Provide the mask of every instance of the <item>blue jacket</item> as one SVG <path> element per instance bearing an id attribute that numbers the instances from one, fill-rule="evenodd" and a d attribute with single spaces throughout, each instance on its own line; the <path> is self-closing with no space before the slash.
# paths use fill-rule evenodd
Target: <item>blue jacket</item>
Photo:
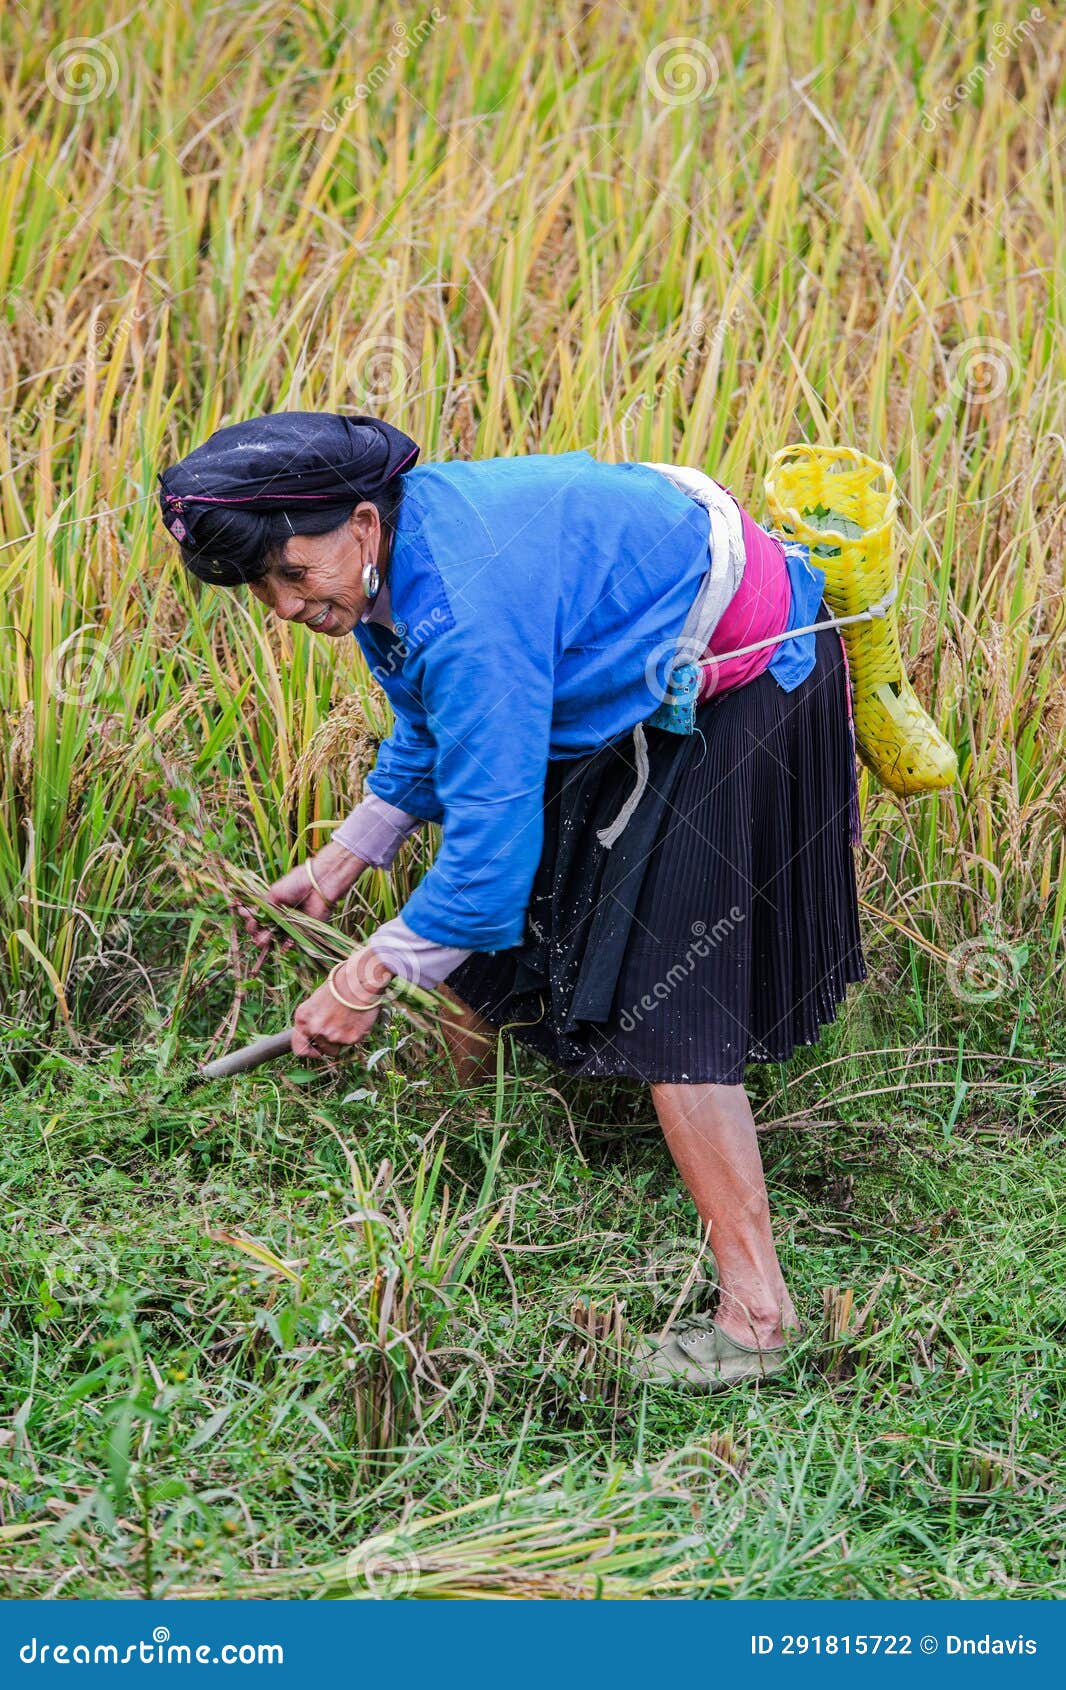
<path id="1" fill-rule="evenodd" d="M 582 756 L 625 734 L 653 714 L 660 700 L 647 675 L 662 677 L 662 655 L 678 638 L 709 561 L 708 513 L 654 470 L 635 463 L 602 464 L 585 451 L 423 464 L 407 472 L 389 571 L 393 632 L 381 624 L 360 621 L 353 631 L 373 676 L 388 695 L 396 720 L 365 783 L 368 790 L 411 814 L 443 825 L 438 856 L 400 912 L 414 932 L 442 944 L 489 952 L 519 944 L 543 840 L 543 791 L 548 760 Z M 787 691 L 801 682 L 815 664 L 813 633 L 779 643 L 769 669 Z M 815 621 L 824 575 L 789 567 L 794 582 L 789 627 Z"/>

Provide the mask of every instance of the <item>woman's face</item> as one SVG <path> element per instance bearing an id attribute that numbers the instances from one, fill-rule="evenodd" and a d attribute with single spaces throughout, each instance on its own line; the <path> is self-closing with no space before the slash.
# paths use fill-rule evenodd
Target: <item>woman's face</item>
<path id="1" fill-rule="evenodd" d="M 368 501 L 360 504 L 341 527 L 320 535 L 291 535 L 266 576 L 250 585 L 251 593 L 282 619 L 294 621 L 336 638 L 350 634 L 369 604 L 362 585 L 362 571 L 367 561 L 381 562 L 382 529 L 376 507 Z"/>

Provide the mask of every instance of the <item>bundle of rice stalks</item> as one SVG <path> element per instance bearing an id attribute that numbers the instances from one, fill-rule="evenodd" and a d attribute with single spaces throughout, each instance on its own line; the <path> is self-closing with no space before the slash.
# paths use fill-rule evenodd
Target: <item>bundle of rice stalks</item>
<path id="1" fill-rule="evenodd" d="M 246 1598 L 592 1600 L 690 1596 L 726 1580 L 711 1580 L 699 1567 L 680 1507 L 685 1495 L 670 1481 L 649 1482 L 620 1467 L 612 1467 L 594 1489 L 581 1491 L 561 1481 L 568 1470 L 560 1466 L 536 1484 L 517 1491 L 497 1493 L 461 1507 L 421 1518 L 363 1540 L 345 1557 L 320 1567 L 300 1568 L 242 1581 L 225 1593 Z M 181 1593 L 191 1599 L 213 1596 L 214 1588 L 200 1586 Z M 497 1517 L 475 1522 L 476 1515 Z"/>
<path id="2" fill-rule="evenodd" d="M 170 832 L 175 843 L 174 866 L 184 886 L 201 901 L 205 892 L 232 906 L 237 901 L 261 910 L 284 938 L 290 939 L 308 962 L 319 965 L 323 971 L 350 955 L 359 941 L 333 925 L 293 909 L 280 909 L 268 899 L 269 885 L 258 875 L 229 859 L 194 830 L 180 824 L 176 818 L 162 818 L 157 825 Z M 432 1034 L 449 1022 L 454 1008 L 443 993 L 418 986 L 415 982 L 396 975 L 390 987 L 390 1000 L 421 1033 Z"/>

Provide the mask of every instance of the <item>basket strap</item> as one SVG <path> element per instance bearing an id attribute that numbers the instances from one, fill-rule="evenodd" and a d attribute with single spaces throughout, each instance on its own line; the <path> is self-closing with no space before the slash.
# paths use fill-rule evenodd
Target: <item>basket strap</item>
<path id="1" fill-rule="evenodd" d="M 883 619 L 897 596 L 897 588 L 894 584 L 879 600 L 862 611 L 848 615 L 829 618 L 803 627 L 790 629 L 729 652 L 704 655 L 700 660 L 701 664 L 723 661 L 728 658 L 746 654 L 784 640 L 831 627 L 840 627 L 854 623 Z"/>

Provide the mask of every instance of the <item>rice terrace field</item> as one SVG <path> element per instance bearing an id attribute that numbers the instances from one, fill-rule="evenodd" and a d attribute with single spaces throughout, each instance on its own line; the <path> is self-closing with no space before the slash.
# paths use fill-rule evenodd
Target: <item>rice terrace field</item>
<path id="1" fill-rule="evenodd" d="M 0 118 L 0 734 L 0 1194 L 0 1584 L 9 1596 L 1062 1597 L 1066 1277 L 1066 305 L 1066 22 L 1060 9 L 940 0 L 794 0 L 692 7 L 502 0 L 459 10 L 281 3 L 32 4 L 5 9 Z M 360 883 L 333 929 L 297 919 L 259 972 L 229 904 L 307 855 L 352 806 L 391 717 L 357 650 L 276 621 L 243 592 L 198 591 L 157 515 L 155 474 L 224 424 L 279 408 L 379 414 L 423 442 L 423 460 L 567 451 L 701 466 L 763 519 L 767 459 L 792 440 L 853 445 L 891 464 L 899 483 L 900 626 L 909 678 L 960 756 L 956 786 L 902 800 L 862 773 L 863 845 L 855 851 L 869 976 L 816 1047 L 748 1071 L 783 1263 L 809 1336 L 795 1374 L 702 1399 L 637 1386 L 625 1364 L 633 1334 L 662 1321 L 690 1280 L 701 1229 L 638 1083 L 571 1081 L 503 1035 L 492 1081 L 458 1085 L 428 997 L 408 990 L 336 1071 L 283 1060 L 236 1080 L 197 1083 L 198 1062 L 282 1026 L 334 958 L 400 908 L 440 840 L 432 827 Z"/>

